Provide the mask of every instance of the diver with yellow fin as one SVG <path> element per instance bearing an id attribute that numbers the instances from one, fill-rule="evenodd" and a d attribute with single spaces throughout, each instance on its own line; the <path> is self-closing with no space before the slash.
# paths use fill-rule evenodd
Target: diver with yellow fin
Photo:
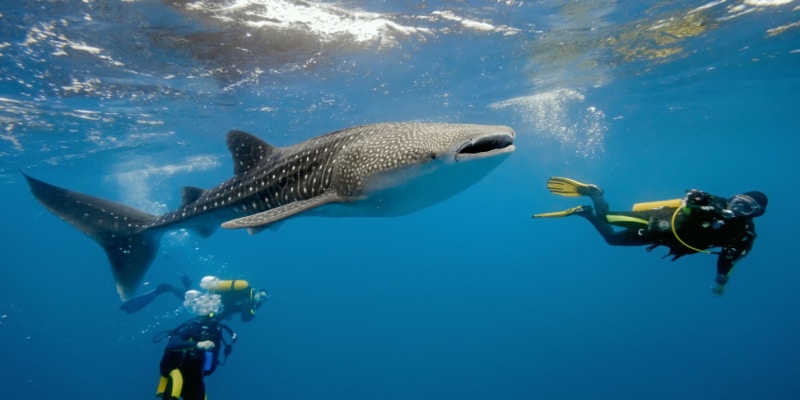
<path id="1" fill-rule="evenodd" d="M 758 190 L 735 195 L 727 199 L 696 190 L 689 190 L 684 198 L 635 204 L 632 211 L 609 211 L 609 207 L 603 196 L 603 190 L 597 186 L 562 177 L 551 177 L 546 185 L 551 193 L 568 197 L 588 196 L 593 200 L 593 206 L 584 205 L 557 212 L 535 214 L 532 218 L 553 218 L 578 215 L 587 219 L 603 237 L 608 244 L 615 246 L 630 246 L 649 245 L 648 252 L 659 246 L 667 246 L 673 261 L 687 254 L 701 253 L 718 254 L 715 284 L 711 292 L 722 295 L 735 263 L 748 254 L 756 237 L 753 219 L 764 214 L 768 201 L 767 196 Z M 716 247 L 720 251 L 710 251 Z M 623 230 L 614 230 L 616 226 Z"/>

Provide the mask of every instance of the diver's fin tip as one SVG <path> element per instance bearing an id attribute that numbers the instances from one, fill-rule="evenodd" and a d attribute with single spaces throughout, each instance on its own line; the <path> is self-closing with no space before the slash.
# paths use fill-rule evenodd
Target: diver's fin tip
<path id="1" fill-rule="evenodd" d="M 551 193 L 567 197 L 591 196 L 599 194 L 602 195 L 603 191 L 597 185 L 583 183 L 570 178 L 560 177 L 551 177 L 547 183 L 547 188 Z"/>

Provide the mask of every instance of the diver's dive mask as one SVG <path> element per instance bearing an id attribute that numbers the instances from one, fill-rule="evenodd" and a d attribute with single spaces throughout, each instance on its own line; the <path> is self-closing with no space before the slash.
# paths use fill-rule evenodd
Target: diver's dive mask
<path id="1" fill-rule="evenodd" d="M 261 290 L 255 291 L 253 294 L 253 298 L 252 300 L 254 305 L 253 309 L 260 307 L 265 301 L 269 299 L 269 293 L 265 290 Z"/>
<path id="2" fill-rule="evenodd" d="M 732 213 L 734 217 L 755 217 L 763 214 L 763 207 L 753 198 L 747 195 L 742 194 L 738 194 L 728 199 L 727 209 Z"/>

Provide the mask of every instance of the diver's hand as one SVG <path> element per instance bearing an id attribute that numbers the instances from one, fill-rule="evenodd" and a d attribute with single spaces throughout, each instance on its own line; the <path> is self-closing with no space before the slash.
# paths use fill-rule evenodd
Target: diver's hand
<path id="1" fill-rule="evenodd" d="M 715 286 L 712 287 L 711 290 L 713 294 L 720 296 L 724 295 L 725 290 L 725 286 L 729 280 L 729 278 L 727 275 L 718 273 L 715 278 Z"/>
<path id="2" fill-rule="evenodd" d="M 214 348 L 215 346 L 214 342 L 209 340 L 204 340 L 206 341 L 201 341 L 197 343 L 196 347 L 202 350 L 210 350 Z"/>
<path id="3" fill-rule="evenodd" d="M 723 296 L 725 293 L 725 286 L 721 284 L 716 284 L 715 286 L 711 287 L 711 290 L 713 294 L 719 296 Z"/>
<path id="4" fill-rule="evenodd" d="M 687 192 L 686 200 L 686 204 L 693 207 L 699 207 L 708 206 L 711 202 L 712 196 L 705 192 L 693 189 Z"/>

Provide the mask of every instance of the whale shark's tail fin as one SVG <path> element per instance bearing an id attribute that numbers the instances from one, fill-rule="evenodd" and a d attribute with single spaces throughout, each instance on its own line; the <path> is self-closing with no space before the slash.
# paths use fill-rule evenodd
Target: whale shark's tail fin
<path id="1" fill-rule="evenodd" d="M 158 247 L 163 231 L 158 229 L 148 229 L 159 217 L 121 204 L 58 187 L 33 178 L 23 173 L 35 198 L 54 214 L 72 225 L 101 245 L 107 253 L 120 297 L 124 301 L 132 296 L 158 251 Z"/>

